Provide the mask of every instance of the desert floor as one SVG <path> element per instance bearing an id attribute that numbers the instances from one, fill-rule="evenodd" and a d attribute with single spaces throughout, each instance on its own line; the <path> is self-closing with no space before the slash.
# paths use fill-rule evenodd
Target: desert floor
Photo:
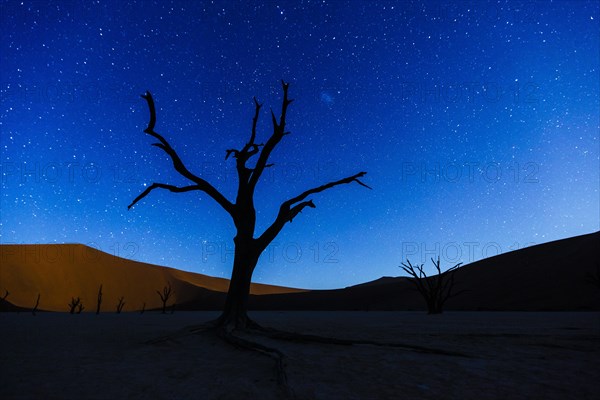
<path id="1" fill-rule="evenodd" d="M 421 353 L 405 349 L 367 345 L 348 346 L 310 343 L 296 343 L 256 337 L 251 338 L 279 349 L 286 355 L 286 368 L 289 384 L 298 399 L 600 399 L 600 313 L 555 313 L 449 312 L 435 317 L 419 312 L 256 312 L 251 314 L 260 324 L 293 331 L 338 337 L 404 343 L 464 353 L 467 357 Z M 217 312 L 177 312 L 171 315 L 146 312 L 143 316 L 137 313 L 72 315 L 55 313 L 0 313 L 0 399 L 277 399 L 282 397 L 275 378 L 273 360 L 256 352 L 233 348 L 212 334 L 202 333 L 156 344 L 144 342 L 214 318 Z"/>

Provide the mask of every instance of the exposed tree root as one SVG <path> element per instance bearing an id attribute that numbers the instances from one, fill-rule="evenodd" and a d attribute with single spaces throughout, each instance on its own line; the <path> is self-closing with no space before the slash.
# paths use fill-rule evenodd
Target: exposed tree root
<path id="1" fill-rule="evenodd" d="M 217 319 L 200 325 L 189 326 L 175 333 L 157 338 L 146 342 L 154 345 L 169 342 L 178 343 L 178 339 L 195 335 L 205 332 L 213 333 L 224 342 L 237 348 L 256 352 L 275 360 L 274 367 L 278 384 L 284 399 L 295 399 L 294 393 L 288 383 L 285 367 L 285 354 L 277 349 L 240 336 L 239 334 L 257 335 L 272 339 L 301 343 L 315 343 L 347 346 L 358 345 L 365 345 L 396 348 L 408 351 L 427 354 L 472 358 L 473 356 L 464 353 L 397 342 L 382 342 L 367 340 L 360 340 L 344 339 L 308 334 L 304 334 L 263 327 L 250 319 L 247 320 L 247 327 L 243 329 L 236 329 L 227 325 L 223 325 L 221 320 Z"/>
<path id="2" fill-rule="evenodd" d="M 217 319 L 204 324 L 191 326 L 185 328 L 172 334 L 159 337 L 145 342 L 147 344 L 156 345 L 171 342 L 178 343 L 179 339 L 199 334 L 205 332 L 214 333 L 219 338 L 228 344 L 234 346 L 235 348 L 253 351 L 273 359 L 275 362 L 275 370 L 277 383 L 285 399 L 294 399 L 295 397 L 288 383 L 285 368 L 285 360 L 286 356 L 279 350 L 245 338 L 236 335 L 236 332 L 247 332 L 251 334 L 260 326 L 254 322 L 249 320 L 248 329 L 244 330 L 238 330 L 232 329 L 226 326 L 220 326 Z"/>
<path id="3" fill-rule="evenodd" d="M 420 353 L 472 358 L 472 356 L 463 353 L 428 347 L 396 342 L 382 342 L 367 340 L 362 340 L 342 339 L 308 334 L 304 334 L 278 330 L 271 328 L 260 327 L 251 329 L 252 332 L 274 339 L 296 342 L 331 344 L 351 346 L 352 345 L 369 345 L 383 347 L 392 347 Z"/>
<path id="4" fill-rule="evenodd" d="M 226 342 L 234 346 L 234 347 L 257 352 L 275 360 L 275 371 L 277 379 L 277 383 L 285 397 L 289 399 L 294 399 L 295 397 L 288 383 L 287 376 L 285 369 L 285 355 L 278 349 L 266 346 L 257 342 L 243 338 L 234 334 L 234 331 L 230 331 L 222 328 L 217 328 L 216 331 L 218 336 Z"/>

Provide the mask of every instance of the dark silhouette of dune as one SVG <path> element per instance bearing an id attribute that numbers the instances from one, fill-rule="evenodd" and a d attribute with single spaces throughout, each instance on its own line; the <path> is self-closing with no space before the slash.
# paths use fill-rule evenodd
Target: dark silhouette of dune
<path id="1" fill-rule="evenodd" d="M 223 307 L 228 280 L 122 259 L 82 245 L 1 245 L 0 250 L 0 290 L 8 289 L 12 294 L 0 306 L 5 310 L 27 310 L 32 307 L 39 292 L 42 296 L 40 310 L 67 311 L 67 302 L 74 296 L 81 296 L 87 311 L 94 310 L 99 285 L 103 284 L 104 298 L 102 311 L 113 312 L 119 296 L 124 296 L 126 304 L 124 311 L 138 310 L 145 301 L 147 309 L 161 307 L 160 299 L 156 293 L 169 281 L 173 286 L 178 310 L 217 310 Z M 462 295 L 448 300 L 445 310 L 550 311 L 587 310 L 600 310 L 600 289 L 589 282 L 588 275 L 595 272 L 600 259 L 600 232 L 589 234 L 533 246 L 492 257 L 469 264 L 458 269 L 455 276 L 457 290 L 467 289 Z M 374 281 L 336 290 L 305 290 L 258 284 L 253 284 L 250 307 L 256 310 L 425 310 L 425 303 L 405 277 L 383 277 Z"/>
<path id="2" fill-rule="evenodd" d="M 445 310 L 542 311 L 600 310 L 600 290 L 589 281 L 588 274 L 593 274 L 600 260 L 600 232 L 550 242 L 490 257 L 464 266 L 456 270 L 456 290 L 466 289 L 465 293 L 448 300 Z M 377 280 L 343 289 L 318 291 L 281 295 L 254 296 L 252 306 L 258 309 L 355 310 L 426 310 L 423 299 L 406 278 L 383 277 Z"/>

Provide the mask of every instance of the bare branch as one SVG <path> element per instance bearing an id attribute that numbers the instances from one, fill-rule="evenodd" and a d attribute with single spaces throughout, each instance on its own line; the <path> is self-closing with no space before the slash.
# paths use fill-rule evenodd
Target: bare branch
<path id="1" fill-rule="evenodd" d="M 232 153 L 234 156 L 234 158 L 238 158 L 238 156 L 240 152 L 238 150 L 234 149 L 229 149 L 225 151 L 227 152 L 226 153 L 225 160 L 227 160 L 230 156 Z"/>
<path id="2" fill-rule="evenodd" d="M 196 185 L 192 185 L 183 187 L 179 187 L 172 185 L 165 184 L 159 183 L 154 183 L 148 187 L 139 195 L 134 200 L 127 208 L 130 209 L 139 201 L 149 194 L 153 190 L 159 188 L 165 189 L 170 191 L 176 193 L 186 192 L 196 190 L 202 190 L 200 186 Z"/>
<path id="3" fill-rule="evenodd" d="M 173 163 L 174 169 L 183 176 L 196 184 L 197 188 L 207 194 L 220 204 L 230 215 L 233 213 L 233 205 L 215 188 L 205 180 L 195 175 L 189 171 L 180 158 L 175 150 L 171 146 L 165 138 L 154 130 L 156 122 L 156 113 L 154 101 L 150 92 L 148 90 L 145 94 L 141 95 L 147 102 L 150 113 L 150 119 L 147 127 L 144 132 L 160 141 L 152 145 L 159 148 L 169 155 Z M 149 193 L 146 193 L 139 196 L 128 208 L 129 209 L 138 201 Z"/>
<path id="4" fill-rule="evenodd" d="M 316 208 L 316 207 L 312 200 L 308 200 L 308 201 L 303 202 L 296 205 L 290 210 L 289 215 L 289 222 L 292 222 L 293 218 L 297 215 L 302 212 L 302 211 L 305 207 Z"/>
<path id="5" fill-rule="evenodd" d="M 259 117 L 260 109 L 262 106 L 254 96 L 253 100 L 255 105 L 255 113 L 253 118 L 252 129 L 250 140 L 248 144 L 253 145 L 255 141 L 256 135 L 256 131 L 258 119 Z"/>
<path id="6" fill-rule="evenodd" d="M 328 183 L 312 189 L 310 189 L 295 197 L 283 203 L 290 206 L 303 200 L 310 195 L 322 192 L 332 187 L 353 182 L 357 182 L 363 186 L 368 187 L 360 182 L 357 178 L 363 177 L 367 172 L 361 172 L 352 176 Z"/>
<path id="7" fill-rule="evenodd" d="M 417 288 L 426 302 L 429 314 L 437 314 L 442 313 L 443 307 L 446 301 L 450 298 L 465 292 L 465 289 L 453 294 L 453 288 L 455 283 L 454 274 L 462 263 L 459 263 L 443 272 L 441 270 L 439 256 L 437 260 L 431 259 L 437 271 L 437 275 L 428 277 L 424 271 L 423 264 L 414 266 L 408 261 L 400 266 L 404 271 L 410 275 L 407 279 Z"/>
<path id="8" fill-rule="evenodd" d="M 423 284 L 423 280 L 428 278 L 427 277 L 423 269 L 423 264 L 415 266 L 413 266 L 407 258 L 407 263 L 401 263 L 401 268 L 412 277 L 407 279 L 411 282 L 422 295 L 423 297 L 428 298 L 428 292 L 427 288 Z M 417 268 L 418 274 L 415 270 L 415 267 Z"/>
<path id="9" fill-rule="evenodd" d="M 283 97 L 281 115 L 280 113 L 279 124 L 273 111 L 271 109 L 271 114 L 273 126 L 273 133 L 264 146 L 261 151 L 257 162 L 250 177 L 249 184 L 250 192 L 254 192 L 253 191 L 266 166 L 271 153 L 287 132 L 285 132 L 285 127 L 287 111 L 288 106 L 292 103 L 293 100 L 288 99 L 288 93 L 289 83 L 282 81 Z"/>
<path id="10" fill-rule="evenodd" d="M 265 230 L 258 240 L 264 246 L 271 242 L 283 228 L 286 223 L 292 221 L 294 217 L 298 215 L 305 207 L 316 208 L 316 207 L 312 200 L 304 201 L 308 196 L 322 192 L 333 187 L 358 181 L 358 178 L 364 176 L 367 172 L 361 172 L 352 176 L 328 183 L 306 191 L 297 196 L 282 203 L 275 221 Z"/>

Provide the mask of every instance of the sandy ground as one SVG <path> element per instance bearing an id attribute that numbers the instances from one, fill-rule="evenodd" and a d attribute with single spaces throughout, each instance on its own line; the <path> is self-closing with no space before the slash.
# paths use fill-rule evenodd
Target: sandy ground
<path id="1" fill-rule="evenodd" d="M 294 331 L 347 338 L 400 342 L 462 352 L 470 357 L 446 356 L 418 353 L 404 349 L 363 345 L 347 346 L 285 342 L 256 337 L 257 341 L 280 349 L 287 356 L 286 367 L 290 386 L 299 399 L 600 399 L 600 313 L 559 313 L 449 312 L 440 316 L 429 316 L 418 312 L 258 312 L 251 315 L 261 324 Z M 209 333 L 204 333 L 150 346 L 146 341 L 213 318 L 218 314 L 209 312 L 181 312 L 171 315 L 148 313 L 81 315 L 39 313 L 35 317 L 27 313 L 0 313 L 0 399 L 279 399 L 281 395 L 275 380 L 273 360 L 254 352 L 235 349 Z"/>

